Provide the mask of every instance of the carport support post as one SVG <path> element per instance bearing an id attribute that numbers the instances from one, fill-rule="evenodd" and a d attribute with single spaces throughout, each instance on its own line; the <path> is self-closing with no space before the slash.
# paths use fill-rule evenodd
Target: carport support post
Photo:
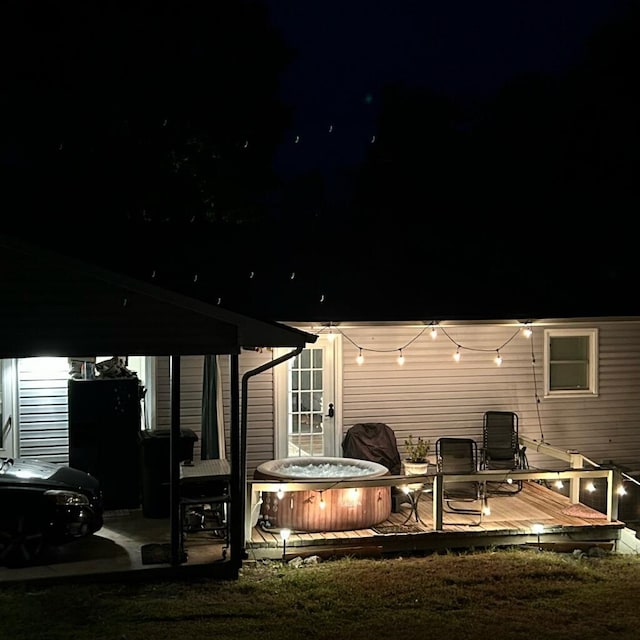
<path id="1" fill-rule="evenodd" d="M 180 545 L 180 524 L 179 520 L 180 462 L 179 450 L 180 444 L 180 356 L 170 356 L 171 421 L 169 454 L 170 468 L 170 522 L 171 544 L 171 566 L 178 566 L 182 561 Z"/>
<path id="2" fill-rule="evenodd" d="M 241 436 L 240 413 L 240 395 L 239 358 L 237 354 L 230 354 L 230 389 L 231 401 L 230 412 L 231 416 L 230 432 L 231 438 L 230 447 L 231 457 L 230 516 L 230 539 L 231 561 L 233 568 L 237 571 L 242 568 L 243 552 L 243 535 L 244 519 L 242 495 L 244 490 L 244 479 L 242 475 L 242 458 L 243 444 Z"/>

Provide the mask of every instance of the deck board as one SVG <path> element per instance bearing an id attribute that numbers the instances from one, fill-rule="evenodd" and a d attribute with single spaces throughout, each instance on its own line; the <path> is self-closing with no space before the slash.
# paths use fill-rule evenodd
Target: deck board
<path id="1" fill-rule="evenodd" d="M 447 544 L 474 547 L 480 544 L 526 544 L 530 545 L 537 538 L 532 533 L 532 526 L 537 523 L 543 525 L 545 530 L 542 536 L 545 540 L 561 541 L 564 535 L 568 540 L 582 540 L 581 544 L 615 542 L 625 525 L 619 521 L 608 521 L 605 516 L 589 518 L 575 516 L 562 512 L 572 504 L 568 497 L 535 481 L 525 481 L 522 490 L 512 495 L 493 495 L 489 497 L 490 515 L 484 516 L 478 525 L 478 516 L 445 512 L 442 531 L 433 529 L 433 509 L 431 493 L 425 492 L 419 502 L 419 522 L 412 516 L 407 520 L 410 510 L 407 503 L 380 525 L 418 525 L 419 532 L 410 531 L 391 534 L 381 534 L 370 528 L 357 530 L 313 533 L 292 532 L 287 544 L 288 554 L 332 553 L 345 554 L 375 549 L 382 553 L 406 550 L 423 551 L 447 548 Z M 255 527 L 248 545 L 256 558 L 271 557 L 280 552 L 281 543 L 277 530 L 265 532 Z"/>

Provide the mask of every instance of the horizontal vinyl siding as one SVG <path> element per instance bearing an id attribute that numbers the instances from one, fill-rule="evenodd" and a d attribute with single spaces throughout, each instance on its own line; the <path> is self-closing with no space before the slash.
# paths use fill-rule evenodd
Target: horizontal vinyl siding
<path id="1" fill-rule="evenodd" d="M 343 341 L 343 433 L 356 422 L 377 421 L 386 423 L 394 429 L 402 454 L 405 440 L 410 433 L 436 441 L 441 436 L 472 437 L 481 443 L 483 413 L 489 410 L 515 411 L 520 417 L 520 433 L 564 450 L 576 449 L 597 463 L 612 462 L 631 469 L 640 468 L 640 404 L 638 393 L 640 382 L 640 327 L 636 324 L 617 323 L 599 326 L 599 396 L 576 399 L 543 398 L 543 330 L 535 327 L 533 337 L 527 340 L 512 327 L 463 326 L 446 329 L 453 342 L 440 332 L 435 342 L 427 331 L 404 351 L 406 362 L 401 368 L 396 362 L 397 350 L 417 335 L 418 330 L 395 327 L 377 327 L 345 329 L 345 333 L 359 346 L 391 351 L 384 353 L 364 351 L 365 363 L 360 366 L 355 363 L 357 351 L 349 341 Z M 547 457 L 528 451 L 530 465 L 556 468 Z M 471 348 L 461 350 L 461 361 L 456 363 L 452 357 L 456 347 L 455 343 Z M 493 362 L 498 346 L 504 363 L 499 367 Z"/>
<path id="2" fill-rule="evenodd" d="M 575 449 L 598 464 L 613 462 L 629 470 L 640 470 L 640 324 L 619 322 L 605 323 L 594 322 L 583 326 L 599 328 L 599 396 L 574 399 L 544 397 L 543 328 L 535 326 L 532 338 L 527 339 L 513 326 L 486 325 L 450 327 L 445 329 L 454 343 L 441 330 L 436 340 L 432 340 L 428 330 L 403 350 L 406 361 L 402 367 L 397 364 L 398 350 L 414 339 L 421 330 L 390 325 L 344 328 L 344 334 L 363 349 L 364 364 L 356 365 L 357 348 L 347 339 L 342 339 L 343 380 L 342 435 L 354 424 L 368 421 L 383 422 L 394 428 L 400 451 L 404 456 L 404 440 L 411 434 L 435 440 L 442 436 L 471 437 L 481 443 L 483 414 L 490 410 L 515 411 L 519 417 L 521 434 L 564 450 Z M 272 369 L 250 380 L 248 418 L 248 477 L 257 465 L 274 457 L 273 392 Z M 245 352 L 240 357 L 241 374 L 262 364 L 270 358 L 270 352 L 259 353 Z M 531 467 L 562 468 L 564 463 L 556 462 L 529 449 L 527 453 Z M 229 390 L 228 357 L 222 355 L 227 439 L 229 443 Z M 452 357 L 456 349 L 455 343 L 463 345 L 461 362 L 456 363 Z M 493 361 L 499 346 L 503 363 L 499 368 Z"/>
<path id="3" fill-rule="evenodd" d="M 247 476 L 252 478 L 254 469 L 262 462 L 273 458 L 273 383 L 271 370 L 267 370 L 249 379 L 248 388 Z M 181 361 L 181 428 L 192 430 L 199 436 L 193 451 L 195 459 L 200 459 L 202 395 L 204 356 L 182 356 Z M 170 393 L 170 362 L 168 356 L 157 359 L 157 385 L 156 396 L 157 424 L 159 429 L 169 429 L 171 418 Z M 230 375 L 230 359 L 228 355 L 218 355 L 222 381 L 222 391 L 224 407 L 225 452 L 226 458 L 230 457 L 230 406 L 231 398 Z M 272 353 L 269 349 L 263 352 L 243 351 L 239 359 L 240 384 L 245 373 L 258 367 L 271 360 Z"/>
<path id="4" fill-rule="evenodd" d="M 194 446 L 194 459 L 199 460 L 201 447 L 202 405 L 204 362 L 204 356 L 181 356 L 180 361 L 180 423 L 181 429 L 190 429 L 197 435 L 198 439 Z M 171 393 L 170 370 L 170 357 L 157 357 L 156 365 L 157 369 L 156 410 L 157 429 L 171 429 Z"/>
<path id="5" fill-rule="evenodd" d="M 19 456 L 27 458 L 37 458 L 48 461 L 68 464 L 68 408 L 67 393 L 69 365 L 66 358 L 26 358 L 18 360 L 18 413 L 19 435 Z"/>
<path id="6" fill-rule="evenodd" d="M 274 458 L 274 417 L 273 394 L 273 369 L 268 369 L 248 379 L 247 420 L 247 478 L 252 478 L 255 470 L 260 463 Z M 272 350 L 266 349 L 262 351 L 243 351 L 239 358 L 240 386 L 244 375 L 272 360 Z M 223 384 L 223 398 L 225 409 L 225 433 L 227 448 L 227 455 L 229 455 L 230 431 L 230 393 L 229 356 L 220 356 Z"/>

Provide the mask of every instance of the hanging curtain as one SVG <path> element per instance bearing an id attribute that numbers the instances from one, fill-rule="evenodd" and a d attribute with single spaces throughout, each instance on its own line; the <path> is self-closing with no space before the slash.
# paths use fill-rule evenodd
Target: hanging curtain
<path id="1" fill-rule="evenodd" d="M 225 443 L 224 422 L 222 400 L 222 386 L 218 358 L 214 355 L 205 355 L 204 360 L 203 391 L 202 400 L 201 449 L 201 459 L 208 459 L 225 458 Z"/>

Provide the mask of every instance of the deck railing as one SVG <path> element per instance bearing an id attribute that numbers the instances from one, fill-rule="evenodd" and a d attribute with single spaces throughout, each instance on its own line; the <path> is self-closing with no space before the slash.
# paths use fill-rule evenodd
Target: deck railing
<path id="1" fill-rule="evenodd" d="M 569 463 L 570 468 L 558 471 L 524 469 L 508 470 L 482 470 L 469 474 L 446 474 L 447 481 L 458 481 L 505 482 L 509 480 L 513 482 L 528 480 L 566 481 L 570 483 L 569 498 L 572 503 L 579 503 L 580 480 L 606 478 L 607 490 L 606 518 L 610 521 L 617 520 L 618 514 L 618 495 L 616 488 L 621 485 L 622 475 L 617 469 L 606 469 L 602 468 L 590 469 L 584 468 L 584 458 L 579 453 L 571 451 L 562 451 L 548 445 L 524 438 L 520 438 L 522 444 Z M 252 480 L 248 482 L 249 497 L 247 501 L 246 525 L 247 529 L 246 535 L 250 540 L 251 530 L 257 523 L 261 492 L 325 491 L 331 489 L 361 488 L 375 486 L 393 486 L 400 487 L 411 484 L 431 484 L 433 489 L 433 521 L 435 530 L 442 530 L 444 509 L 443 488 L 444 473 L 428 473 L 423 475 L 391 475 L 372 478 L 347 478 L 343 479 L 278 481 Z"/>

